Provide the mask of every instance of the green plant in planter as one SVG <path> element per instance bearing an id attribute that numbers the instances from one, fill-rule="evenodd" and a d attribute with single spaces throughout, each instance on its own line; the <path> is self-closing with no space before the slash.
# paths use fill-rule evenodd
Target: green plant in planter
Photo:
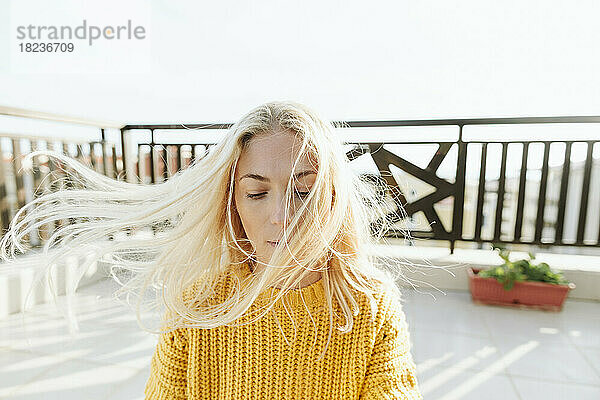
<path id="1" fill-rule="evenodd" d="M 512 262 L 509 260 L 510 250 L 494 246 L 494 250 L 498 251 L 500 257 L 504 260 L 504 264 L 500 266 L 478 272 L 478 276 L 495 278 L 498 282 L 502 284 L 505 290 L 509 290 L 513 288 L 515 282 L 526 281 L 535 281 L 561 285 L 569 283 L 562 274 L 551 270 L 548 264 L 543 262 L 536 265 L 531 262 L 535 259 L 535 254 L 528 253 L 530 259 L 523 259 Z"/>

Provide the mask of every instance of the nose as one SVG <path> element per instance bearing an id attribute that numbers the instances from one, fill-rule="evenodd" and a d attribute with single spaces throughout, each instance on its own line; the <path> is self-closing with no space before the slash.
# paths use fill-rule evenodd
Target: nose
<path id="1" fill-rule="evenodd" d="M 283 225 L 285 217 L 286 210 L 285 203 L 285 198 L 283 195 L 281 198 L 277 198 L 274 202 L 273 207 L 274 208 L 271 213 L 271 223 L 277 225 Z"/>

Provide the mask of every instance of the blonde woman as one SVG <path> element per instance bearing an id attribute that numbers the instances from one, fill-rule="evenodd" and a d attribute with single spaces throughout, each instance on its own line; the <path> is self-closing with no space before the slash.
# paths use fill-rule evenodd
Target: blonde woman
<path id="1" fill-rule="evenodd" d="M 42 223 L 67 217 L 86 217 L 62 228 L 47 242 L 45 250 L 56 247 L 70 253 L 92 251 L 97 259 L 108 254 L 129 278 L 118 293 L 137 294 L 138 312 L 145 306 L 160 307 L 164 316 L 145 389 L 145 399 L 421 399 L 411 352 L 408 328 L 394 274 L 378 264 L 369 247 L 385 229 L 381 217 L 386 212 L 373 186 L 352 172 L 342 144 L 334 132 L 335 127 L 306 106 L 292 102 L 272 102 L 259 106 L 242 117 L 206 156 L 164 182 L 154 185 L 132 184 L 110 180 L 65 157 L 54 155 L 70 167 L 81 184 L 80 188 L 48 194 L 35 200 L 14 222 L 2 242 L 3 257 L 13 254 L 24 234 Z M 124 230 L 144 230 L 151 225 L 156 233 L 147 237 L 132 235 L 125 240 L 115 239 Z"/>

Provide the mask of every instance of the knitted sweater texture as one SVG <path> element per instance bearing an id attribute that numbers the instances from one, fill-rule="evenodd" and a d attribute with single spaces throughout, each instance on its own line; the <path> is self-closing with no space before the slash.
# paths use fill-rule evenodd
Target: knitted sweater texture
<path id="1" fill-rule="evenodd" d="M 145 399 L 372 399 L 422 399 L 416 379 L 416 367 L 411 355 L 408 326 L 398 298 L 384 290 L 376 295 L 378 310 L 373 321 L 368 296 L 361 294 L 355 296 L 361 311 L 354 319 L 354 326 L 349 333 L 340 333 L 334 324 L 330 342 L 323 358 L 319 359 L 329 335 L 329 318 L 322 279 L 310 285 L 290 292 L 283 298 L 288 311 L 280 299 L 276 304 L 273 312 L 250 324 L 236 327 L 223 326 L 211 329 L 181 328 L 160 335 L 151 363 L 151 372 L 145 388 Z M 219 286 L 216 299 L 223 301 L 236 279 L 229 274 Z M 241 320 L 251 311 L 269 302 L 269 297 L 279 290 L 272 287 L 261 294 Z M 252 273 L 245 263 L 235 272 L 242 278 Z"/>

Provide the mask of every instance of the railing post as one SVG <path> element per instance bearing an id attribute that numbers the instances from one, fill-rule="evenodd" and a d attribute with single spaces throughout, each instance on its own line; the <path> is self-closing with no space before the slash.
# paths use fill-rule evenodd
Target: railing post
<path id="1" fill-rule="evenodd" d="M 459 135 L 457 143 L 458 147 L 457 163 L 455 179 L 455 190 L 453 206 L 452 231 L 450 233 L 451 237 L 450 248 L 452 255 L 454 250 L 455 240 L 462 238 L 464 203 L 465 179 L 466 169 L 467 144 L 463 142 L 463 127 L 462 123 L 459 127 Z"/>
<path id="2" fill-rule="evenodd" d="M 126 129 L 121 127 L 120 131 L 121 141 L 121 150 L 122 166 L 123 180 L 127 182 L 131 180 L 131 176 L 128 165 L 127 152 L 129 148 L 127 141 Z"/>
<path id="3" fill-rule="evenodd" d="M 154 133 L 154 129 L 151 129 L 151 133 L 150 154 L 149 160 L 150 164 L 150 174 L 151 172 L 150 180 L 152 184 L 154 184 L 156 180 L 155 173 L 155 167 L 154 158 L 155 152 Z"/>
<path id="4" fill-rule="evenodd" d="M 107 160 L 106 147 L 105 132 L 104 128 L 101 128 L 101 138 L 102 154 L 103 174 L 108 177 Z"/>
<path id="5" fill-rule="evenodd" d="M 0 232 L 0 236 L 4 235 L 5 230 L 7 230 L 9 225 L 10 219 L 9 213 L 8 194 L 6 187 L 6 182 L 4 162 L 4 157 L 1 140 L 0 142 L 0 217 L 2 229 L 2 232 Z"/>

